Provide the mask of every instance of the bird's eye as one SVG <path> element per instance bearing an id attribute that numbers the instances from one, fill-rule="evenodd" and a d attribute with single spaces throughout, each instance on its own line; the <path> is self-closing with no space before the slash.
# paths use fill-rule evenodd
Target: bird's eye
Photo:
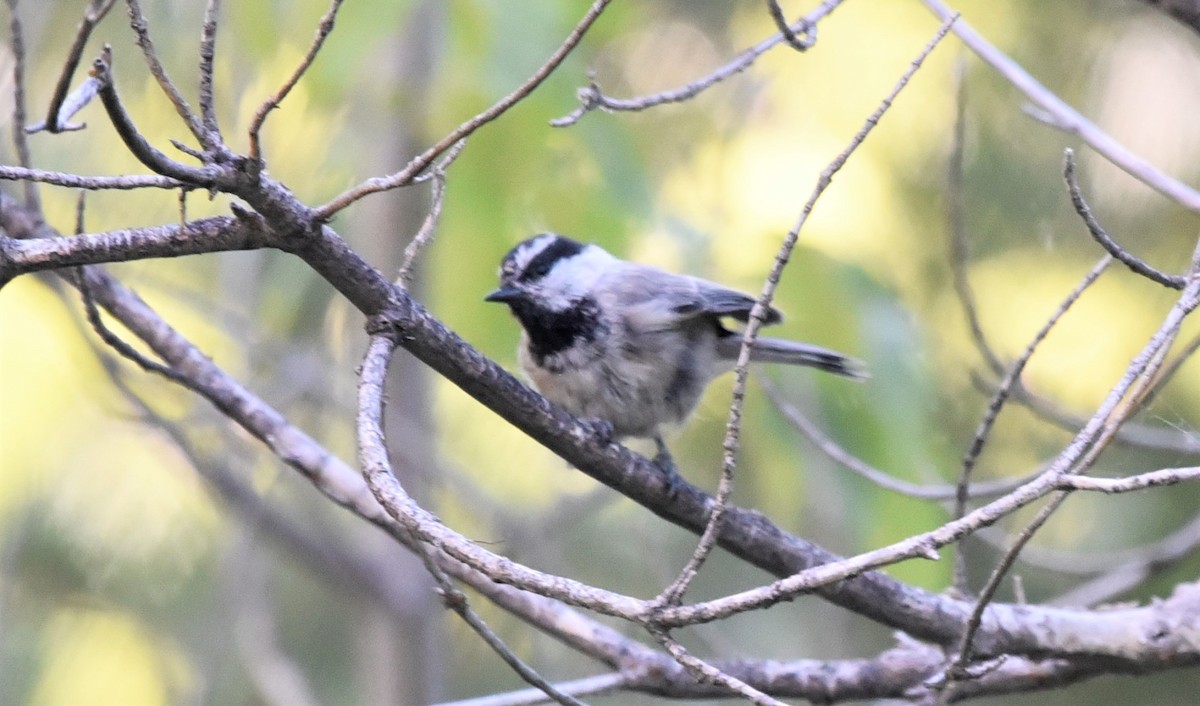
<path id="1" fill-rule="evenodd" d="M 524 274 L 526 275 L 525 279 L 532 280 L 541 278 L 547 275 L 551 268 L 551 264 L 542 262 L 544 263 L 536 263 Z"/>

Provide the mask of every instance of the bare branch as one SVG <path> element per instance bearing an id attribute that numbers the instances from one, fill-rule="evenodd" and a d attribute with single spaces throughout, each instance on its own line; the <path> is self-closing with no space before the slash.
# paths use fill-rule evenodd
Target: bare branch
<path id="1" fill-rule="evenodd" d="M 174 161 L 152 146 L 139 132 L 121 103 L 111 76 L 111 48 L 106 46 L 100 57 L 93 62 L 93 72 L 100 85 L 100 96 L 111 121 L 125 144 L 139 161 L 157 173 L 197 186 L 210 187 L 216 184 L 218 173 L 214 167 L 192 167 Z M 127 0 L 133 5 L 137 0 Z"/>
<path id="2" fill-rule="evenodd" d="M 570 695 L 561 691 L 548 682 L 515 654 L 508 646 L 469 605 L 466 595 L 457 589 L 448 575 L 438 564 L 434 556 L 434 550 L 427 545 L 418 544 L 417 549 L 428 572 L 438 584 L 443 604 L 452 610 L 478 634 L 484 642 L 524 680 L 541 691 L 550 698 L 564 706 L 585 706 L 582 702 Z"/>
<path id="3" fill-rule="evenodd" d="M 175 224 L 80 235 L 67 238 L 45 238 L 18 240 L 4 238 L 6 257 L 14 275 L 74 266 L 227 251 L 277 247 L 280 239 L 260 220 L 245 213 L 244 217 L 213 217 L 189 222 L 184 226 Z"/>
<path id="4" fill-rule="evenodd" d="M 409 285 L 417 259 L 432 240 L 436 232 L 442 210 L 446 184 L 446 170 L 461 152 L 466 143 L 465 139 L 452 148 L 447 155 L 432 171 L 432 202 L 430 211 L 419 230 L 405 249 L 404 258 L 396 279 L 397 284 L 405 288 Z"/>
<path id="5" fill-rule="evenodd" d="M 1081 139 L 1099 154 L 1138 180 L 1189 210 L 1200 214 L 1200 192 L 1162 172 L 1145 160 L 1131 152 L 1031 76 L 1022 67 L 975 31 L 969 23 L 963 20 L 956 24 L 954 32 L 965 45 L 1049 115 L 1056 127 Z M 940 0 L 922 0 L 923 4 L 934 14 L 944 21 L 957 13 Z"/>
<path id="6" fill-rule="evenodd" d="M 760 706 L 786 706 L 786 705 L 713 665 L 690 654 L 678 641 L 671 637 L 667 631 L 651 626 L 648 632 L 698 681 L 704 683 L 712 683 L 725 688 L 731 694 L 738 695 L 751 702 Z"/>
<path id="7" fill-rule="evenodd" d="M 583 18 L 572 30 L 560 46 L 534 74 L 516 89 L 489 108 L 463 123 L 440 141 L 412 160 L 404 169 L 389 176 L 370 179 L 338 196 L 314 211 L 320 221 L 328 221 L 334 214 L 367 195 L 397 188 L 408 184 L 442 154 L 481 127 L 498 118 L 538 87 L 563 61 L 580 42 L 611 0 L 595 0 Z"/>
<path id="8" fill-rule="evenodd" d="M 1106 601 L 1139 585 L 1154 575 L 1171 568 L 1193 555 L 1200 542 L 1200 514 L 1180 529 L 1152 544 L 1116 553 L 1119 563 L 1104 567 L 1102 574 L 1052 599 L 1049 603 L 1053 605 L 1080 606 L 1092 605 Z M 1066 563 L 1061 556 L 1050 556 L 1058 568 Z M 1079 568 L 1090 568 L 1094 574 L 1099 571 L 1093 566 L 1084 566 Z M 1022 558 L 1029 562 L 1028 549 Z"/>
<path id="9" fill-rule="evenodd" d="M 1088 272 L 1083 279 L 1064 300 L 1036 334 L 1023 352 L 1012 365 L 990 401 L 983 417 L 980 421 L 962 462 L 953 516 L 960 519 L 965 513 L 970 494 L 971 476 L 974 468 L 995 423 L 1013 387 L 1018 381 L 1025 367 L 1040 344 L 1071 307 L 1107 268 L 1112 261 L 1111 256 L 1105 256 Z M 963 566 L 958 564 L 960 580 L 964 580 Z M 959 585 L 960 590 L 965 590 L 965 586 Z"/>
<path id="10" fill-rule="evenodd" d="M 89 77 L 73 92 L 68 95 L 70 85 L 93 29 L 108 13 L 116 0 L 93 0 L 77 28 L 76 35 L 69 52 L 53 94 L 44 121 L 27 127 L 25 132 L 33 133 L 43 130 L 53 133 L 71 130 L 83 129 L 84 125 L 68 125 L 67 121 L 94 97 L 98 85 L 93 77 Z"/>
<path id="11" fill-rule="evenodd" d="M 221 142 L 221 135 L 215 109 L 215 101 L 213 85 L 213 66 L 215 55 L 215 47 L 219 18 L 220 0 L 208 0 L 203 21 L 199 56 L 199 102 L 204 128 L 214 141 Z"/>
<path id="12" fill-rule="evenodd" d="M 32 169 L 32 160 L 27 136 L 23 128 L 26 120 L 25 50 L 24 46 L 23 27 L 18 10 L 18 0 L 7 0 L 10 14 L 10 38 L 13 57 L 13 91 L 12 140 L 21 166 L 27 169 Z M 25 207 L 30 211 L 41 214 L 40 196 L 37 185 L 32 182 L 24 182 Z"/>
<path id="13" fill-rule="evenodd" d="M 783 34 L 779 33 L 742 52 L 732 61 L 717 70 L 679 88 L 661 92 L 638 98 L 623 99 L 606 96 L 593 78 L 588 85 L 579 89 L 577 95 L 580 105 L 568 115 L 549 121 L 552 127 L 565 127 L 575 124 L 586 114 L 596 109 L 612 112 L 637 112 L 667 103 L 683 102 L 729 78 L 748 69 L 759 57 L 786 40 Z M 831 13 L 845 0 L 827 0 L 788 28 L 794 33 L 799 32 L 815 38 L 817 22 Z"/>
<path id="14" fill-rule="evenodd" d="M 433 706 L 532 706 L 546 703 L 547 698 L 545 692 L 540 689 L 526 689 L 522 690 L 450 702 L 442 702 Z M 628 684 L 630 678 L 620 673 L 613 673 L 584 678 L 568 682 L 562 682 L 555 685 L 559 691 L 576 696 L 599 695 L 620 689 Z"/>
<path id="15" fill-rule="evenodd" d="M 957 656 L 952 660 L 943 673 L 942 677 L 949 682 L 976 680 L 988 672 L 980 673 L 972 670 L 973 641 L 981 626 L 985 609 L 993 600 L 1002 580 L 1019 556 L 1022 550 L 1044 524 L 1068 497 L 1068 493 L 1057 493 L 1050 501 L 1019 534 L 994 568 L 979 595 L 969 618 L 959 645 Z M 984 664 L 985 670 L 989 671 L 1000 664 Z"/>
<path id="16" fill-rule="evenodd" d="M 87 176 L 59 172 L 0 165 L 0 180 L 29 181 L 45 183 L 72 188 L 94 190 L 127 190 L 143 188 L 154 188 L 173 189 L 186 185 L 182 181 L 168 177 L 157 175 Z"/>
<path id="17" fill-rule="evenodd" d="M 178 89 L 168 76 L 149 35 L 148 22 L 141 9 L 139 0 L 126 0 L 131 27 L 151 73 L 191 132 L 206 150 L 216 150 L 220 145 L 219 136 L 207 130 Z"/>
<path id="18" fill-rule="evenodd" d="M 415 548 L 427 571 L 438 584 L 443 605 L 459 615 L 484 641 L 498 655 L 524 680 L 564 706 L 584 706 L 579 700 L 558 690 L 518 657 L 469 605 L 467 598 L 454 584 L 435 559 L 436 550 L 424 541 L 417 541 Z M 360 384 L 360 399 L 371 401 L 371 410 L 360 413 L 360 425 L 370 427 L 379 434 L 379 441 L 382 442 L 382 412 L 387 363 L 395 344 L 383 337 L 375 337 L 372 342 L 367 362 L 363 366 Z M 376 452 L 373 435 L 370 442 L 360 441 L 360 453 L 365 457 Z M 364 473 L 369 485 L 373 480 L 365 462 Z M 397 490 L 401 487 L 392 475 L 392 483 Z M 420 534 L 413 531 L 414 536 L 421 540 Z M 386 509 L 395 514 L 392 508 L 385 505 Z"/>
<path id="19" fill-rule="evenodd" d="M 953 25 L 953 19 L 944 24 L 912 63 L 849 144 L 822 172 L 796 223 L 786 235 L 764 284 L 762 291 L 750 313 L 735 368 L 735 379 L 723 446 L 724 452 L 721 476 L 714 506 L 695 552 L 676 580 L 659 598 L 664 605 L 677 605 L 715 545 L 733 488 L 740 439 L 740 428 L 748 377 L 751 349 L 769 311 L 771 302 L 801 231 L 818 200 L 831 183 L 833 178 L 876 125 L 911 78 Z"/>
<path id="20" fill-rule="evenodd" d="M 185 382 L 173 369 L 149 358 L 138 351 L 114 333 L 105 324 L 92 296 L 87 277 L 79 275 L 78 280 L 79 291 L 84 304 L 87 319 L 94 331 L 104 343 L 119 355 L 131 361 L 140 367 L 144 371 L 161 375 L 166 378 L 181 383 Z"/>
<path id="21" fill-rule="evenodd" d="M 287 96 L 312 64 L 334 26 L 337 14 L 344 0 L 332 0 L 330 7 L 320 21 L 314 37 L 304 58 L 283 85 L 256 110 L 249 129 L 249 149 L 251 160 L 262 160 L 259 134 L 268 114 L 277 107 Z"/>
<path id="22" fill-rule="evenodd" d="M 788 25 L 785 15 L 777 0 L 767 0 L 768 11 L 777 28 L 789 46 L 801 52 L 805 52 L 815 44 L 816 38 L 816 26 L 802 21 L 797 23 L 802 26 L 800 32 L 806 35 L 803 39 Z"/>
<path id="23" fill-rule="evenodd" d="M 386 376 L 386 368 L 396 344 L 388 335 L 395 335 L 390 324 L 382 322 L 370 328 L 375 329 L 360 374 L 357 426 L 359 460 L 369 487 L 382 507 L 412 535 L 497 580 L 604 614 L 637 621 L 646 611 L 645 602 L 583 584 L 573 580 L 530 569 L 481 548 L 444 525 L 415 502 L 402 487 L 392 471 L 382 427 L 383 400 L 382 383 Z"/>
<path id="24" fill-rule="evenodd" d="M 966 63 L 960 55 L 955 68 L 956 92 L 956 114 L 954 126 L 953 148 L 948 167 L 948 189 L 950 232 L 950 252 L 949 257 L 955 293 L 961 305 L 973 341 L 991 370 L 998 375 L 1004 370 L 1004 366 L 988 342 L 978 315 L 974 293 L 967 274 L 967 265 L 969 258 L 964 198 L 964 176 L 966 113 Z"/>
<path id="25" fill-rule="evenodd" d="M 770 381 L 760 377 L 759 381 L 770 400 L 795 429 L 807 437 L 823 453 L 836 463 L 886 490 L 922 500 L 945 501 L 954 500 L 958 492 L 958 484 L 922 485 L 902 480 L 870 465 L 838 444 L 821 431 L 814 422 L 805 415 L 794 405 L 784 399 L 779 389 Z M 1029 481 L 1032 477 L 972 484 L 970 491 L 970 498 L 992 497 L 1006 494 Z"/>
<path id="26" fill-rule="evenodd" d="M 1075 490 L 1096 491 L 1108 494 L 1124 493 L 1148 488 L 1172 485 L 1200 478 L 1200 467 L 1186 467 L 1162 469 L 1122 478 L 1099 478 L 1074 475 L 1061 478 L 1058 486 L 1066 490 Z"/>
<path id="27" fill-rule="evenodd" d="M 1083 220 L 1090 234 L 1111 256 L 1124 264 L 1132 271 L 1155 282 L 1174 289 L 1182 289 L 1185 284 L 1185 277 L 1166 274 L 1156 269 L 1123 248 L 1110 237 L 1095 218 L 1082 193 L 1077 180 L 1073 150 L 1067 148 L 1064 153 L 1064 169 L 1063 173 L 1075 210 Z"/>

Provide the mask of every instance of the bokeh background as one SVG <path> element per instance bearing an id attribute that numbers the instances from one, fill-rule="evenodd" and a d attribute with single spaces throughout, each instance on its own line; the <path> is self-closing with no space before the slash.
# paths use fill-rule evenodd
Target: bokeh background
<path id="1" fill-rule="evenodd" d="M 51 278 L 21 277 L 0 295 L 0 704 L 427 703 L 522 687 L 517 678 L 436 599 L 419 563 L 329 502 L 202 402 L 122 361 L 105 363 L 73 292 Z M 823 168 L 845 146 L 937 28 L 937 21 L 915 0 L 849 0 L 820 25 L 818 45 L 804 55 L 780 46 L 746 72 L 688 102 L 637 114 L 590 114 L 567 130 L 546 123 L 571 111 L 590 70 L 609 95 L 630 96 L 676 87 L 712 70 L 775 31 L 761 1 L 614 3 L 574 55 L 532 96 L 474 136 L 450 171 L 444 214 L 415 286 L 423 303 L 470 342 L 512 368 L 518 328 L 502 308 L 482 303 L 503 252 L 530 233 L 549 229 L 599 243 L 617 254 L 755 291 Z M 968 269 L 985 331 L 1001 355 L 1011 360 L 1101 254 L 1073 212 L 1060 176 L 1064 147 L 1078 148 L 1083 187 L 1111 234 L 1166 271 L 1183 270 L 1200 222 L 1023 112 L 1024 97 L 948 38 L 819 201 L 777 295 L 788 317 L 777 333 L 843 350 L 867 361 L 874 377 L 861 386 L 803 370 L 761 370 L 847 449 L 904 480 L 952 481 L 987 399 L 972 378 L 986 372 L 951 286 L 949 170 L 959 90 L 965 98 L 963 216 L 971 253 Z M 387 173 L 522 82 L 557 46 L 585 9 L 582 3 L 509 3 L 492 0 L 358 0 L 346 4 L 319 60 L 266 126 L 263 145 L 271 174 L 314 206 L 367 177 Z M 688 558 L 695 540 L 579 473 L 404 355 L 395 365 L 389 422 L 397 469 L 407 487 L 452 527 L 519 561 L 631 594 L 653 596 Z M 365 345 L 361 316 L 295 258 L 270 251 L 114 265 L 114 272 L 223 367 L 343 458 L 353 462 L 354 371 Z M 1200 38 L 1139 3 L 1098 0 L 963 2 L 965 17 L 1048 86 L 1142 156 L 1189 184 L 1200 178 Z M 861 552 L 938 525 L 946 508 L 884 491 L 830 463 L 751 387 L 736 501 L 839 553 Z M 1053 332 L 1027 371 L 1028 385 L 1081 415 L 1093 409 L 1170 307 L 1174 295 L 1114 267 Z M 1072 572 L 1018 564 L 1029 601 L 1052 600 L 1132 549 L 1166 536 L 1192 519 L 1200 494 L 1188 486 L 1121 497 L 1074 497 L 1042 531 L 1028 555 Z M 252 111 L 290 72 L 308 46 L 325 1 L 225 3 L 216 64 L 217 104 L 226 140 L 242 151 Z M 684 634 L 697 653 L 730 657 L 831 658 L 868 656 L 891 644 L 888 630 L 810 598 Z M 429 204 L 428 184 L 366 199 L 332 225 L 380 270 L 394 273 Z M 117 84 L 138 125 L 162 149 L 186 131 L 146 71 L 119 4 L 96 32 L 86 57 L 113 43 Z M 142 173 L 95 105 L 80 114 L 87 131 L 31 137 L 37 167 L 87 174 Z M 84 2 L 21 3 L 32 114 L 43 113 Z M 976 472 L 979 479 L 1020 478 L 1058 450 L 1070 436 L 1016 405 L 1004 413 Z M 1019 697 L 1028 703 L 1189 703 L 1200 681 L 1193 669 L 1146 678 L 1100 678 L 1066 692 Z M 715 489 L 730 379 L 715 383 L 695 418 L 671 443 L 686 477 Z M 147 3 L 153 35 L 172 76 L 193 96 L 203 3 Z M 176 194 L 107 192 L 87 195 L 87 231 L 176 222 Z M 596 666 L 476 599 L 474 604 L 544 676 L 565 680 L 598 672 Z M 283 518 L 320 548 L 359 557 L 388 572 L 400 598 L 387 602 L 280 538 L 266 515 Z M 1183 435 L 1200 434 L 1200 368 L 1191 363 L 1140 419 Z M 697 599 L 749 587 L 768 577 L 719 554 L 693 589 Z M 1195 463 L 1194 455 L 1113 448 L 1100 467 L 1116 473 Z M 195 467 L 199 456 L 263 498 L 265 512 L 230 506 Z M 951 551 L 942 561 L 899 564 L 890 573 L 934 591 L 951 583 Z M 1146 600 L 1197 574 L 1195 558 L 1171 564 L 1125 600 Z M 47 219 L 64 233 L 73 230 L 76 192 L 43 187 Z M 11 130 L 11 50 L 0 52 L 0 120 Z M 997 551 L 978 539 L 967 544 L 977 588 Z M 135 395 L 191 442 L 192 459 L 128 395 Z M 228 212 L 228 200 L 191 194 L 188 216 Z M 649 697 L 618 696 L 594 703 L 658 703 Z M 0 158 L 16 163 L 7 139 Z"/>

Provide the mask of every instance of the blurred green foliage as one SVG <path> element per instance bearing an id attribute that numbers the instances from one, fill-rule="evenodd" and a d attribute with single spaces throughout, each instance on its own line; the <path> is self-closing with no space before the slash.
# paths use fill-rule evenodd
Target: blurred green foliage
<path id="1" fill-rule="evenodd" d="M 396 562 L 414 587 L 412 615 L 396 616 L 271 541 L 252 515 L 230 509 L 193 470 L 187 458 L 112 385 L 75 300 L 51 279 L 25 277 L 5 287 L 0 303 L 0 703 L 61 704 L 259 703 L 253 665 L 264 659 L 252 616 L 270 616 L 274 634 L 319 703 L 415 703 L 519 687 L 518 679 L 453 617 L 443 618 L 417 568 L 376 533 L 338 511 L 201 403 L 119 361 L 119 379 L 261 493 L 267 504 L 336 546 Z M 418 291 L 429 308 L 482 351 L 513 368 L 517 326 L 501 308 L 482 303 L 502 253 L 532 231 L 554 230 L 599 243 L 619 254 L 755 291 L 823 167 L 845 146 L 937 27 L 917 2 L 849 1 L 820 26 L 818 45 L 804 55 L 779 47 L 750 70 L 686 103 L 637 114 L 589 114 L 575 128 L 551 129 L 546 121 L 570 112 L 590 70 L 609 94 L 626 96 L 676 87 L 710 70 L 774 31 L 761 3 L 676 2 L 614 3 L 577 52 L 533 95 L 473 137 L 452 169 L 438 238 L 422 262 Z M 984 370 L 949 282 L 947 161 L 952 145 L 957 66 L 965 65 L 967 132 L 964 192 L 973 281 L 985 330 L 1002 356 L 1013 358 L 1100 254 L 1071 210 L 1058 174 L 1067 137 L 1022 115 L 1022 96 L 947 39 L 818 203 L 779 291 L 778 305 L 790 316 L 778 333 L 845 350 L 867 361 L 874 377 L 860 386 L 798 370 L 764 370 L 833 437 L 867 461 L 909 481 L 951 481 L 986 403 L 970 376 Z M 367 177 L 387 173 L 519 84 L 554 50 L 582 12 L 581 4 L 364 0 L 347 3 L 317 62 L 264 128 L 264 152 L 273 175 L 314 206 Z M 518 560 L 634 595 L 652 596 L 682 566 L 696 539 L 591 482 L 447 383 L 410 366 L 403 381 L 425 396 L 393 398 L 398 465 L 419 496 L 453 527 Z M 111 268 L 207 354 L 343 458 L 353 460 L 354 371 L 365 341 L 359 316 L 294 257 L 263 251 L 134 263 Z M 1047 85 L 1143 155 L 1196 182 L 1198 140 L 1157 136 L 1200 107 L 1179 66 L 1199 63 L 1196 38 L 1146 10 L 1113 2 L 990 3 L 962 2 L 966 17 Z M 946 509 L 883 491 L 825 460 L 751 388 L 736 501 L 835 551 L 852 554 L 939 525 Z M 1170 305 L 1171 295 L 1114 269 L 1067 318 L 1028 368 L 1029 385 L 1081 413 L 1099 401 Z M 241 151 L 253 110 L 297 65 L 327 4 L 313 0 L 225 3 L 216 66 L 218 109 L 227 141 Z M 777 658 L 861 656 L 888 645 L 888 632 L 810 598 L 687 635 L 701 654 Z M 1191 518 L 1198 492 L 1182 487 L 1125 498 L 1076 498 L 1042 531 L 1038 545 L 1082 554 L 1152 542 Z M 1085 187 L 1115 235 L 1166 270 L 1182 269 L 1199 224 L 1081 149 Z M 332 225 L 384 272 L 394 272 L 428 205 L 427 186 L 370 197 Z M 160 148 L 186 132 L 146 71 L 118 5 L 92 40 L 114 44 L 117 84 L 140 128 Z M 142 173 L 94 105 L 85 131 L 31 138 L 37 167 L 87 174 Z M 24 3 L 31 113 L 45 106 L 83 2 Z M 1069 438 L 1015 406 L 1005 412 L 976 473 L 979 479 L 1020 478 Z M 692 482 L 715 488 L 730 381 L 721 380 L 671 446 Z M 193 97 L 201 3 L 148 3 L 153 36 L 171 75 Z M 172 193 L 100 193 L 87 196 L 86 229 L 96 231 L 176 221 L 179 203 Z M 474 602 L 520 652 L 551 678 L 581 677 L 597 668 L 479 601 Z M 1154 679 L 1098 680 L 1069 693 L 1080 702 L 1184 702 L 1197 677 L 1172 673 Z M 1193 363 L 1143 419 L 1196 433 L 1200 371 Z M 768 579 L 722 554 L 706 569 L 693 595 L 714 596 Z M 938 562 L 908 562 L 890 571 L 932 591 L 950 582 L 951 552 Z M 73 230 L 76 193 L 43 187 L 47 219 L 64 233 Z M 1080 579 L 1022 566 L 1031 601 L 1053 596 Z M 1172 456 L 1116 451 L 1102 468 L 1131 471 L 1184 462 Z M 1199 568 L 1191 559 L 1131 598 L 1148 598 Z M 187 198 L 188 217 L 228 212 L 228 198 Z M 972 577 L 979 586 L 996 552 L 972 541 Z M 1147 88 L 1124 69 L 1136 60 L 1155 81 Z M 1057 693 L 1023 701 L 1066 703 Z M 642 703 L 618 696 L 595 703 Z"/>

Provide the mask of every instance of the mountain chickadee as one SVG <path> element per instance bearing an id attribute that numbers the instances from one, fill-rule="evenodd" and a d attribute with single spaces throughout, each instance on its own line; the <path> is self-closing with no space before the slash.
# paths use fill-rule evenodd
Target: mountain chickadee
<path id="1" fill-rule="evenodd" d="M 486 296 L 485 301 L 506 303 L 523 329 L 518 352 L 520 365 L 542 395 L 579 417 L 606 420 L 617 437 L 654 437 L 662 457 L 666 453 L 659 429 L 683 422 L 693 410 L 710 380 L 734 368 L 743 336 L 722 326 L 723 316 L 747 323 L 755 298 L 708 281 L 618 259 L 594 244 L 584 244 L 554 233 L 543 233 L 519 243 L 504 257 L 499 272 L 500 288 Z M 751 360 L 809 366 L 855 379 L 866 377 L 860 363 L 839 353 L 808 344 L 760 337 L 751 348 Z M 781 322 L 780 312 L 770 308 L 765 324 Z"/>

